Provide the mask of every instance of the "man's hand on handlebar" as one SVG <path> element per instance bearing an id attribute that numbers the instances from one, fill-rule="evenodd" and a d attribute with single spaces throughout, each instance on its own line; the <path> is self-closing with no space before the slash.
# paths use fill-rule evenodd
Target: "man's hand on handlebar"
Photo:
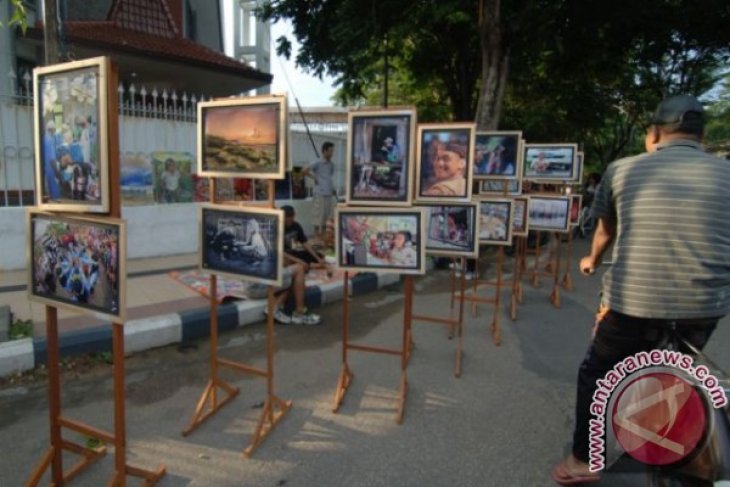
<path id="1" fill-rule="evenodd" d="M 579 264 L 579 268 L 581 273 L 586 276 L 590 276 L 595 273 L 596 269 L 600 263 L 592 256 L 586 256 L 581 259 Z"/>

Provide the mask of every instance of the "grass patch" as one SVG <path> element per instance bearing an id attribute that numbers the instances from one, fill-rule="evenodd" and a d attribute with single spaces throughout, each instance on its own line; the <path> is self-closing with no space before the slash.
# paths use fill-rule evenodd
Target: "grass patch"
<path id="1" fill-rule="evenodd" d="M 24 338 L 28 338 L 33 336 L 33 324 L 32 320 L 13 320 L 9 330 L 9 336 L 10 340 L 15 340 Z"/>

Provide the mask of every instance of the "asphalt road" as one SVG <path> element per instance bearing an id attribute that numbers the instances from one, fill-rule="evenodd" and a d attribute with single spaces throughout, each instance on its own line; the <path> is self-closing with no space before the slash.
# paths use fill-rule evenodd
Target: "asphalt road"
<path id="1" fill-rule="evenodd" d="M 223 376 L 242 391 L 237 398 L 188 437 L 181 437 L 208 378 L 209 341 L 202 340 L 180 346 L 153 350 L 126 358 L 128 462 L 148 469 L 164 463 L 168 472 L 159 486 L 550 486 L 550 468 L 568 452 L 572 429 L 575 373 L 588 344 L 600 278 L 583 278 L 573 272 L 575 290 L 562 293 L 562 308 L 554 309 L 547 299 L 551 286 L 544 279 L 540 288 L 525 287 L 525 299 L 516 322 L 509 321 L 506 304 L 499 313 L 503 344 L 496 348 L 490 340 L 491 306 L 480 305 L 478 318 L 466 313 L 462 378 L 453 377 L 454 341 L 448 340 L 446 327 L 422 322 L 414 325 L 415 346 L 408 371 L 409 393 L 402 426 L 395 423 L 396 395 L 400 370 L 398 357 L 351 352 L 350 364 L 355 376 L 339 414 L 331 412 L 341 360 L 341 301 L 322 308 L 323 324 L 315 327 L 277 326 L 276 391 L 281 398 L 294 400 L 294 407 L 249 460 L 240 455 L 249 442 L 265 395 L 264 381 L 225 371 Z M 48 445 L 48 419 L 45 383 L 0 390 L 0 486 L 21 486 Z M 351 304 L 351 340 L 363 343 L 397 347 L 401 340 L 403 295 L 401 284 L 356 298 Z M 106 367 L 63 383 L 64 415 L 104 429 L 112 430 L 112 369 Z M 265 329 L 258 323 L 221 336 L 221 356 L 264 367 Z M 447 271 L 437 271 L 416 280 L 415 311 L 442 317 L 449 311 Z M 110 454 L 72 482 L 71 486 L 104 486 L 111 475 L 114 455 Z M 729 370 L 730 322 L 724 319 L 706 351 Z M 630 465 L 605 474 L 600 486 L 645 486 L 645 474 L 633 472 Z M 131 476 L 127 485 L 140 485 Z"/>

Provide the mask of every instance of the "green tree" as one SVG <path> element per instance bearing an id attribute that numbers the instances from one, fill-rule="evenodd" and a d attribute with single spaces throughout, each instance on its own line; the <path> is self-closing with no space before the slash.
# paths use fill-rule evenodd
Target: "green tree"
<path id="1" fill-rule="evenodd" d="M 10 0 L 11 4 L 13 8 L 11 18 L 8 23 L 9 26 L 19 26 L 24 34 L 27 27 L 27 12 L 24 5 L 23 0 Z M 2 27 L 2 23 L 0 23 L 0 27 Z"/>

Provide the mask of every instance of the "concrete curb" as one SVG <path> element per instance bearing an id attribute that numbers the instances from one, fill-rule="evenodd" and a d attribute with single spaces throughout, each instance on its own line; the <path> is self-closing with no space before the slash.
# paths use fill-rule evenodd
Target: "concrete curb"
<path id="1" fill-rule="evenodd" d="M 129 354 L 176 343 L 181 343 L 209 336 L 210 308 L 199 309 L 128 321 L 124 326 L 125 352 Z M 22 372 L 33 368 L 38 364 L 45 364 L 47 357 L 47 345 L 45 337 L 0 343 L 0 377 Z M 61 333 L 59 337 L 59 352 L 61 357 L 93 353 L 110 352 L 112 348 L 111 326 L 100 326 L 77 331 Z M 219 305 L 218 309 L 219 331 L 223 332 L 237 327 L 259 322 L 264 319 L 265 300 L 248 300 Z M 362 273 L 350 278 L 350 296 L 362 295 L 399 281 L 401 275 L 389 274 Z M 306 306 L 313 309 L 323 305 L 341 300 L 343 296 L 343 281 L 307 287 L 305 294 Z"/>

